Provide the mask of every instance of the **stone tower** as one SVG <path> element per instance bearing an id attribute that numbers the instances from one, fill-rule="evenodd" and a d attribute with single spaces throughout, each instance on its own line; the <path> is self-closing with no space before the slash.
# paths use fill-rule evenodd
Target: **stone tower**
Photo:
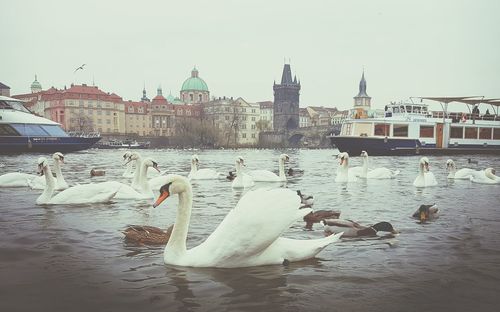
<path id="1" fill-rule="evenodd" d="M 371 106 L 371 97 L 368 96 L 366 92 L 367 85 L 366 82 L 364 75 L 364 71 L 363 69 L 362 77 L 359 84 L 359 91 L 358 95 L 354 97 L 354 107 L 357 108 L 369 109 Z"/>
<path id="2" fill-rule="evenodd" d="M 296 77 L 296 75 L 292 81 L 292 76 L 290 64 L 285 64 L 283 70 L 281 82 L 279 85 L 275 81 L 273 87 L 274 93 L 274 114 L 273 121 L 274 131 L 283 133 L 299 128 L 299 98 L 301 86 Z"/>

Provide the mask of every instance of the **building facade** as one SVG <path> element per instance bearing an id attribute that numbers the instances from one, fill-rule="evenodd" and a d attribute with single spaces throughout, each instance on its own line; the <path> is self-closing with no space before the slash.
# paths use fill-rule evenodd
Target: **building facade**
<path id="1" fill-rule="evenodd" d="M 292 80 L 290 64 L 285 64 L 283 70 L 281 83 L 279 84 L 274 83 L 273 87 L 274 93 L 273 124 L 274 132 L 285 132 L 299 128 L 299 99 L 301 86 L 296 77 Z"/>
<path id="2" fill-rule="evenodd" d="M 162 95 L 162 90 L 159 86 L 157 90 L 157 95 L 152 99 L 150 108 L 151 116 L 151 131 L 152 135 L 157 136 L 173 136 L 175 132 L 175 113 L 173 105 L 168 103 L 167 99 Z"/>
<path id="3" fill-rule="evenodd" d="M 272 131 L 273 129 L 273 123 L 274 105 L 272 101 L 264 101 L 262 102 L 258 102 L 258 103 L 260 107 L 260 130 L 265 131 Z"/>
<path id="4" fill-rule="evenodd" d="M 199 77 L 199 73 L 195 66 L 191 73 L 191 77 L 187 78 L 184 82 L 181 88 L 180 95 L 180 100 L 187 104 L 204 103 L 208 102 L 210 98 L 210 94 L 207 85 L 205 81 Z"/>
<path id="5" fill-rule="evenodd" d="M 310 116 L 308 110 L 305 108 L 300 108 L 299 111 L 299 127 L 301 128 L 306 127 L 310 127 L 311 125 Z"/>
<path id="6" fill-rule="evenodd" d="M 0 82 L 0 96 L 5 96 L 10 97 L 10 87 Z"/>
<path id="7" fill-rule="evenodd" d="M 150 102 L 138 102 L 128 101 L 124 102 L 125 108 L 125 134 L 134 134 L 140 136 L 152 135 L 152 122 L 150 110 Z"/>

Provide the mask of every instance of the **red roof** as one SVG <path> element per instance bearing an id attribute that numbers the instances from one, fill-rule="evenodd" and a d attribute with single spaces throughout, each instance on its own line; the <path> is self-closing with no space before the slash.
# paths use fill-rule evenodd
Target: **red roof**
<path id="1" fill-rule="evenodd" d="M 152 99 L 152 103 L 155 104 L 168 104 L 168 102 L 165 97 L 162 96 L 162 95 L 158 95 L 156 96 Z"/>
<path id="2" fill-rule="evenodd" d="M 262 102 L 258 102 L 258 105 L 259 103 L 261 109 L 272 109 L 273 107 L 273 102 L 271 101 L 264 101 Z"/>
<path id="3" fill-rule="evenodd" d="M 125 106 L 125 113 L 147 114 L 149 111 L 149 103 L 142 102 L 138 102 L 128 101 L 127 102 L 123 102 Z M 139 108 L 142 108 L 142 112 L 139 111 Z"/>

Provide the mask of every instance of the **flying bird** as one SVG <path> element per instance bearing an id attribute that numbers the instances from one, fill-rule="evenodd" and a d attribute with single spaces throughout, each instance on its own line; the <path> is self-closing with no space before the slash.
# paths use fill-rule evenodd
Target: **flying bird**
<path id="1" fill-rule="evenodd" d="M 85 65 L 87 64 L 82 64 L 81 66 L 75 69 L 74 73 L 76 73 L 76 71 L 81 70 L 83 70 Z"/>

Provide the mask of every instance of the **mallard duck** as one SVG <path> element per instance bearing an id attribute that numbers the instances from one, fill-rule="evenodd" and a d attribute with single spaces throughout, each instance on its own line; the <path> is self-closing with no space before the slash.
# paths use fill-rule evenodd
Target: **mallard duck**
<path id="1" fill-rule="evenodd" d="M 304 205 L 300 208 L 308 207 L 306 208 L 310 208 L 314 203 L 314 199 L 312 195 L 308 195 L 302 194 L 300 190 L 297 190 L 297 194 L 301 199 L 301 204 Z"/>
<path id="2" fill-rule="evenodd" d="M 98 176 L 104 176 L 106 171 L 105 170 L 95 169 L 91 169 L 90 174 L 91 177 Z"/>
<path id="3" fill-rule="evenodd" d="M 470 158 L 468 158 L 468 164 L 478 164 L 478 161 L 477 160 L 473 160 Z"/>
<path id="4" fill-rule="evenodd" d="M 230 180 L 228 181 L 233 181 L 236 177 L 236 173 L 235 175 L 234 171 L 229 171 L 229 173 L 226 177 L 226 179 Z"/>
<path id="5" fill-rule="evenodd" d="M 287 175 L 290 176 L 299 176 L 303 175 L 304 171 L 304 170 L 299 169 L 295 169 L 289 168 L 286 172 Z"/>
<path id="6" fill-rule="evenodd" d="M 423 223 L 428 220 L 432 220 L 437 218 L 439 214 L 439 211 L 435 203 L 430 205 L 421 205 L 418 209 L 412 216 L 412 217 L 420 220 L 420 223 Z"/>
<path id="7" fill-rule="evenodd" d="M 310 212 L 310 213 L 303 217 L 303 219 L 306 223 L 306 224 L 305 228 L 311 230 L 314 223 L 318 223 L 325 219 L 338 219 L 340 215 L 340 212 L 336 211 L 328 210 L 319 210 L 317 211 Z"/>
<path id="8" fill-rule="evenodd" d="M 378 231 L 389 232 L 393 234 L 397 234 L 398 233 L 389 222 L 380 222 L 375 224 L 371 226 L 363 226 L 356 222 L 349 220 L 340 220 L 328 219 L 326 220 L 322 220 L 324 227 L 325 233 L 328 235 L 343 232 L 341 238 L 352 237 L 357 237 L 376 236 Z"/>
<path id="9" fill-rule="evenodd" d="M 136 243 L 142 245 L 166 245 L 170 238 L 173 228 L 173 224 L 165 231 L 159 228 L 151 226 L 131 225 L 126 229 L 122 232 L 125 236 L 125 241 Z"/>

